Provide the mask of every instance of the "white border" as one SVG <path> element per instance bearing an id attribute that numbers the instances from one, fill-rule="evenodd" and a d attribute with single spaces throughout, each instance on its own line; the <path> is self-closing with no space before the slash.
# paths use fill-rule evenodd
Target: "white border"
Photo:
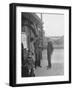
<path id="1" fill-rule="evenodd" d="M 61 9 L 53 9 L 43 8 L 39 8 L 25 7 L 16 7 L 16 48 L 17 46 L 16 51 L 16 83 L 18 84 L 33 83 L 44 82 L 48 82 L 63 81 L 68 81 L 69 79 L 69 12 L 66 8 L 65 10 Z M 40 77 L 36 77 L 22 78 L 21 75 L 21 12 L 31 12 L 46 13 L 57 13 L 64 14 L 65 18 L 65 24 L 64 39 L 64 75 L 62 76 L 54 76 Z"/>

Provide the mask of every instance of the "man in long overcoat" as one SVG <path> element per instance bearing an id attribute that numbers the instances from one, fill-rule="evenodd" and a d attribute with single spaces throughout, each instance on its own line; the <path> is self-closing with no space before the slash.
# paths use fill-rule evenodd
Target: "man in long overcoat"
<path id="1" fill-rule="evenodd" d="M 50 68 L 51 68 L 51 57 L 53 50 L 53 46 L 51 41 L 49 41 L 47 45 L 47 56 L 48 64 L 47 69 Z"/>

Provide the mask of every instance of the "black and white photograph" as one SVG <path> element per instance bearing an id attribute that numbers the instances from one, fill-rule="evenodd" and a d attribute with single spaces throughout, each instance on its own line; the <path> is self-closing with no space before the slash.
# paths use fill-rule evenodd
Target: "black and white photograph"
<path id="1" fill-rule="evenodd" d="M 22 63 L 21 67 L 22 71 L 21 70 L 22 76 L 23 77 L 29 77 L 46 76 L 51 76 L 64 75 L 64 16 L 63 14 L 49 13 L 30 13 L 22 12 L 21 15 L 21 22 L 22 24 L 21 29 L 22 27 L 21 32 L 21 48 L 22 52 L 21 54 L 22 60 L 21 58 Z"/>
<path id="2" fill-rule="evenodd" d="M 11 31 L 10 36 L 11 34 L 11 48 L 10 69 L 11 67 L 10 76 L 11 76 L 9 80 L 13 82 L 10 82 L 11 87 L 12 86 L 23 86 L 38 85 L 57 84 L 67 83 L 71 83 L 71 47 L 70 49 L 71 41 L 71 7 L 63 6 L 56 6 L 50 5 L 52 6 L 47 5 L 43 5 L 19 4 L 11 4 L 11 12 L 10 14 L 12 15 L 10 19 L 11 19 L 10 29 Z"/>

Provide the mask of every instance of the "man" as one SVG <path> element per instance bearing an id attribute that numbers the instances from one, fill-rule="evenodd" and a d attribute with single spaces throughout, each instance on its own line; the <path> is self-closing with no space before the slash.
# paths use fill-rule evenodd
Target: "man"
<path id="1" fill-rule="evenodd" d="M 28 73 L 28 68 L 25 67 L 25 65 L 27 62 L 27 51 L 28 50 L 24 49 L 23 44 L 22 42 L 21 46 L 22 54 L 22 70 L 21 68 L 22 72 L 22 77 L 28 77 L 29 76 Z"/>
<path id="2" fill-rule="evenodd" d="M 36 56 L 35 65 L 35 69 L 37 67 L 41 67 L 41 56 L 42 58 L 41 53 L 41 47 L 39 45 L 40 41 L 39 43 L 39 38 L 37 38 L 34 44 L 35 50 L 35 58 Z"/>
<path id="3" fill-rule="evenodd" d="M 53 46 L 51 41 L 49 41 L 47 47 L 47 54 L 48 64 L 47 69 L 50 68 L 51 68 L 51 57 L 53 50 Z"/>
<path id="4" fill-rule="evenodd" d="M 42 48 L 40 43 L 39 41 L 38 50 L 38 66 L 41 67 L 43 67 L 41 65 L 42 53 Z"/>

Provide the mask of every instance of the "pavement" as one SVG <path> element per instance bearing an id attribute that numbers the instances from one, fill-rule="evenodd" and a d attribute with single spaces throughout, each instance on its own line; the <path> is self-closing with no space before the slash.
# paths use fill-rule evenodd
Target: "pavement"
<path id="1" fill-rule="evenodd" d="M 41 76 L 51 76 L 64 75 L 64 50 L 54 50 L 51 60 L 52 64 L 51 68 L 47 69 L 48 62 L 47 59 L 47 50 L 46 49 L 42 52 L 42 56 L 41 65 L 43 67 L 37 67 L 35 71 L 35 75 L 36 77 Z"/>

